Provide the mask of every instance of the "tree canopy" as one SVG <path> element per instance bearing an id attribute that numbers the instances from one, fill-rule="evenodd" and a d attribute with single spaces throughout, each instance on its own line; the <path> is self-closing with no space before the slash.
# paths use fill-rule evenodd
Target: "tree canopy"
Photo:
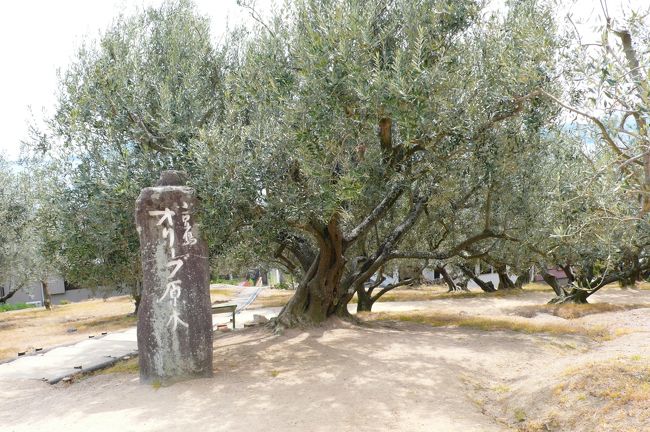
<path id="1" fill-rule="evenodd" d="M 255 14 L 256 24 L 231 31 L 220 45 L 213 44 L 207 19 L 200 16 L 190 2 L 182 0 L 119 18 L 97 41 L 84 44 L 71 67 L 62 74 L 57 112 L 31 149 L 42 151 L 54 177 L 46 210 L 52 223 L 48 230 L 49 251 L 69 280 L 79 284 L 137 288 L 141 273 L 132 207 L 141 188 L 153 184 L 161 169 L 184 169 L 201 199 L 200 219 L 214 263 L 277 264 L 302 278 L 294 296 L 276 320 L 279 326 L 314 325 L 333 315 L 347 316 L 347 304 L 355 293 L 371 302 L 386 291 L 368 283 L 403 262 L 416 266 L 453 264 L 464 272 L 477 260 L 525 275 L 531 266 L 563 265 L 583 283 L 631 259 L 638 270 L 645 257 L 646 231 L 640 224 L 627 223 L 635 200 L 615 192 L 621 187 L 634 192 L 645 208 L 643 171 L 644 97 L 634 97 L 634 111 L 617 119 L 624 125 L 614 131 L 627 137 L 611 148 L 611 129 L 596 121 L 606 146 L 594 145 L 567 128 L 566 110 L 593 120 L 580 105 L 592 97 L 584 89 L 572 90 L 567 82 L 585 72 L 567 67 L 565 54 L 573 49 L 559 29 L 551 3 L 529 0 L 507 2 L 503 10 L 490 12 L 475 0 L 378 1 L 306 0 L 287 2 L 265 18 Z M 627 128 L 634 118 L 637 133 Z M 606 31 L 623 35 L 609 24 Z M 633 168 L 635 181 L 625 174 Z"/>

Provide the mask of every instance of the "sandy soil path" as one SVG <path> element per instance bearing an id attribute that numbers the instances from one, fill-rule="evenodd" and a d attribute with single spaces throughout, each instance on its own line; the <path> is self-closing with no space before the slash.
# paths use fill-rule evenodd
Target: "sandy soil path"
<path id="1" fill-rule="evenodd" d="M 503 388 L 524 401 L 531 386 L 543 386 L 567 365 L 631 354 L 650 355 L 650 308 L 588 316 L 575 321 L 634 329 L 631 333 L 610 341 L 598 342 L 579 336 L 556 336 L 498 331 L 487 332 L 465 328 L 439 328 L 409 323 L 379 323 L 362 327 L 341 323 L 308 331 L 290 331 L 278 337 L 263 329 L 252 329 L 218 336 L 215 342 L 215 378 L 210 380 L 198 380 L 161 388 L 140 385 L 135 374 L 96 375 L 71 385 L 10 381 L 1 382 L 0 423 L 5 431 L 185 431 L 438 431 L 510 431 L 508 417 L 496 422 L 500 415 L 496 400 L 484 397 Z M 447 310 L 501 314 L 508 308 L 537 301 L 534 297 L 499 299 L 499 304 L 490 306 L 470 299 L 455 300 L 453 304 L 437 306 Z M 645 301 L 633 296 L 633 302 Z"/>
<path id="2" fill-rule="evenodd" d="M 217 341 L 216 358 L 224 359 L 217 366 L 215 379 L 195 381 L 158 389 L 139 385 L 135 376 L 96 376 L 68 387 L 20 382 L 2 382 L 5 399 L 0 417 L 0 424 L 11 425 L 7 430 L 16 431 L 52 430 L 71 431 L 146 431 L 175 430 L 252 431 L 258 430 L 283 431 L 370 431 L 385 430 L 424 431 L 499 431 L 505 429 L 485 418 L 465 394 L 462 376 L 468 365 L 479 354 L 475 348 L 490 345 L 504 345 L 498 356 L 508 357 L 510 349 L 500 335 L 472 335 L 452 330 L 424 331 L 380 328 L 335 328 L 301 332 L 291 332 L 279 338 L 261 330 L 224 336 Z M 42 408 L 55 406 L 66 407 L 56 412 L 50 408 L 47 415 L 39 419 L 37 414 Z M 466 344 L 468 338 L 482 342 Z"/>

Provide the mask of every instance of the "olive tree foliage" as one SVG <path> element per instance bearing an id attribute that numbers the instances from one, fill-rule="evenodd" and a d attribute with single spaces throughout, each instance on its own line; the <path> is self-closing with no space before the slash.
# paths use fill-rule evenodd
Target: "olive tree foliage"
<path id="1" fill-rule="evenodd" d="M 552 187 L 547 178 L 554 171 L 572 169 L 568 164 L 557 165 L 557 152 L 562 150 L 563 143 L 548 129 L 556 127 L 553 122 L 553 112 L 549 111 L 540 119 L 523 116 L 517 127 L 503 127 L 490 137 L 506 150 L 500 154 L 478 154 L 473 164 L 473 172 L 481 181 L 480 187 L 465 186 L 466 193 L 455 199 L 444 197 L 424 213 L 418 226 L 403 241 L 402 250 L 421 250 L 410 258 L 429 259 L 425 263 L 439 271 L 451 290 L 463 290 L 471 278 L 483 291 L 492 292 L 498 287 L 480 280 L 474 269 L 477 262 L 494 267 L 500 277 L 499 289 L 517 288 L 528 282 L 531 267 L 537 258 L 535 252 L 525 249 L 524 245 L 532 242 L 549 233 L 548 225 L 541 224 L 540 219 L 546 210 L 546 188 Z M 508 270 L 518 276 L 514 282 L 509 277 Z M 568 181 L 566 177 L 560 176 L 558 181 Z M 501 235 L 488 235 L 490 230 Z M 500 157 L 505 153 L 510 156 L 506 158 Z"/>
<path id="2" fill-rule="evenodd" d="M 4 294 L 0 299 L 3 303 L 13 296 L 18 290 L 22 289 L 27 281 L 23 274 L 23 268 L 17 266 L 24 254 L 21 243 L 23 234 L 26 230 L 29 217 L 29 212 L 19 193 L 18 183 L 12 167 L 7 160 L 0 156 L 0 197 L 4 204 L 0 208 L 0 223 L 3 228 L 0 232 L 0 283 L 4 288 Z"/>
<path id="3" fill-rule="evenodd" d="M 539 267 L 545 280 L 555 289 L 556 297 L 552 302 L 566 302 L 585 303 L 587 298 L 609 283 L 641 279 L 650 269 L 647 257 L 648 234 L 637 222 L 638 202 L 629 199 L 619 192 L 625 186 L 617 172 L 598 170 L 583 158 L 583 163 L 573 161 L 573 176 L 569 185 L 553 190 L 559 199 L 551 203 L 547 212 L 553 221 L 549 226 L 552 230 L 547 237 L 529 247 L 539 253 Z M 561 267 L 566 274 L 569 284 L 566 288 L 559 287 L 552 277 L 544 272 L 548 265 Z M 604 164 L 612 161 L 600 161 Z"/>
<path id="4" fill-rule="evenodd" d="M 162 169 L 183 169 L 191 173 L 196 169 L 190 144 L 218 118 L 221 110 L 221 54 L 212 46 L 208 19 L 198 15 L 190 1 L 168 1 L 158 8 L 148 8 L 133 16 L 121 16 L 95 41 L 86 42 L 79 50 L 73 63 L 60 77 L 60 90 L 55 114 L 44 131 L 32 143 L 32 150 L 43 153 L 52 173 L 58 180 L 50 210 L 55 224 L 55 239 L 66 278 L 75 284 L 89 287 L 130 288 L 137 299 L 141 273 L 138 242 L 133 213 L 135 200 L 143 187 L 152 186 Z"/>
<path id="5" fill-rule="evenodd" d="M 517 268 L 516 262 L 534 264 L 558 295 L 551 302 L 586 302 L 587 298 L 609 283 L 618 282 L 622 285 L 634 285 L 635 281 L 647 279 L 650 263 L 648 259 L 649 229 L 648 223 L 650 176 L 650 161 L 647 130 L 649 89 L 647 84 L 648 56 L 648 12 L 630 10 L 626 18 L 618 21 L 609 15 L 604 1 L 600 42 L 596 43 L 583 39 L 572 21 L 561 56 L 562 73 L 567 85 L 555 93 L 542 90 L 543 94 L 563 110 L 564 121 L 573 125 L 562 134 L 563 146 L 558 147 L 553 156 L 557 161 L 543 169 L 549 173 L 547 186 L 540 188 L 546 194 L 537 198 L 545 204 L 527 224 L 530 229 L 529 235 L 519 235 L 519 245 L 504 245 L 485 257 L 485 261 L 504 261 Z M 545 270 L 549 267 L 561 267 L 566 274 L 569 284 L 564 288 Z"/>
<path id="6" fill-rule="evenodd" d="M 571 77 L 565 95 L 547 95 L 578 120 L 590 124 L 595 147 L 605 148 L 613 155 L 607 167 L 624 175 L 627 187 L 620 191 L 639 199 L 639 217 L 650 212 L 650 162 L 648 126 L 650 111 L 650 90 L 647 73 L 650 62 L 648 47 L 650 43 L 649 18 L 648 12 L 630 10 L 627 18 L 616 20 L 609 16 L 605 6 L 600 43 L 590 43 L 583 40 L 577 29 L 571 34 L 573 42 L 566 51 L 564 65 L 566 76 Z"/>
<path id="7" fill-rule="evenodd" d="M 4 295 L 0 296 L 0 303 L 4 303 L 31 283 L 40 282 L 47 284 L 47 278 L 57 273 L 58 263 L 55 255 L 48 256 L 50 232 L 50 223 L 49 214 L 45 211 L 47 182 L 42 180 L 38 170 L 31 171 L 14 163 L 10 163 L 0 155 L 0 199 L 3 204 L 0 210 L 0 224 L 2 228 L 0 235 L 0 283 L 4 288 Z"/>
<path id="8" fill-rule="evenodd" d="M 550 90 L 555 46 L 553 17 L 541 2 L 512 2 L 504 16 L 487 15 L 476 1 L 293 1 L 263 23 L 244 41 L 225 78 L 224 117 L 196 144 L 202 184 L 215 185 L 203 195 L 208 220 L 218 220 L 221 212 L 232 214 L 230 232 L 249 243 L 261 255 L 270 256 L 302 270 L 304 276 L 295 294 L 278 317 L 279 326 L 314 325 L 333 315 L 347 315 L 346 304 L 380 268 L 397 259 L 444 259 L 489 245 L 490 239 L 506 237 L 507 224 L 491 218 L 490 196 L 490 185 L 518 167 L 518 155 L 543 151 L 540 140 L 528 144 L 524 137 L 535 135 L 552 114 L 539 89 Z M 480 225 L 465 223 L 466 216 L 475 222 L 477 213 L 483 214 Z M 424 238 L 431 238 L 424 249 L 411 250 Z M 218 206 L 226 202 L 228 210 Z"/>
<path id="9" fill-rule="evenodd" d="M 598 153 L 580 138 L 563 132 L 549 138 L 557 141 L 554 152 L 539 159 L 537 167 L 526 174 L 535 176 L 540 187 L 530 189 L 527 207 L 521 207 L 515 219 L 520 228 L 510 232 L 518 242 L 502 243 L 479 258 L 492 265 L 506 265 L 522 276 L 527 268 L 533 266 L 554 289 L 556 296 L 551 302 L 586 302 L 587 298 L 609 283 L 644 277 L 649 268 L 644 247 L 648 237 L 637 225 L 638 203 L 620 192 L 627 185 L 619 172 L 601 168 L 612 163 L 612 155 L 606 151 Z M 547 270 L 559 266 L 566 274 L 569 286 L 561 287 L 558 282 Z M 641 251 L 638 255 L 629 251 Z"/>
<path id="10" fill-rule="evenodd" d="M 650 210 L 650 160 L 648 126 L 650 88 L 647 73 L 650 60 L 647 47 L 650 41 L 648 30 L 648 14 L 630 10 L 627 18 L 618 21 L 609 16 L 604 1 L 601 40 L 597 43 L 584 42 L 576 27 L 570 34 L 571 43 L 565 51 L 563 65 L 568 84 L 564 93 L 545 94 L 548 98 L 557 104 L 575 123 L 585 125 L 580 132 L 583 141 L 582 156 L 589 162 L 581 164 L 584 169 L 576 168 L 584 177 L 574 176 L 573 184 L 578 190 L 568 206 L 561 207 L 559 216 L 564 219 L 565 227 L 556 238 L 562 239 L 554 250 L 552 261 L 564 269 L 571 284 L 567 290 L 556 289 L 558 296 L 554 301 L 570 301 L 585 302 L 588 297 L 606 284 L 617 281 L 624 285 L 634 284 L 636 280 L 647 279 L 649 234 L 648 214 Z M 576 221 L 570 221 L 571 215 L 577 215 Z M 589 197 L 584 188 L 591 191 Z"/>

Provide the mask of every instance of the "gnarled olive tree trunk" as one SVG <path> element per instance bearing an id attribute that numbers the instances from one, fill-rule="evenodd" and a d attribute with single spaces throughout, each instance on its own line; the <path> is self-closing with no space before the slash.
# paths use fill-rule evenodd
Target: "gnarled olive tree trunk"
<path id="1" fill-rule="evenodd" d="M 476 283 L 482 291 L 490 293 L 491 292 L 495 292 L 494 284 L 490 281 L 484 281 L 469 268 L 465 266 L 461 265 L 459 267 L 462 272 Z"/>
<path id="2" fill-rule="evenodd" d="M 347 310 L 338 306 L 348 292 L 342 289 L 341 280 L 345 268 L 344 245 L 343 234 L 335 217 L 331 222 L 316 233 L 319 249 L 318 254 L 298 286 L 294 295 L 281 311 L 276 320 L 276 324 L 285 327 L 302 327 L 318 325 L 334 314 L 345 315 Z"/>
<path id="3" fill-rule="evenodd" d="M 47 280 L 43 280 L 41 281 L 43 292 L 43 300 L 44 306 L 47 310 L 51 310 L 52 306 L 52 301 Z"/>
<path id="4" fill-rule="evenodd" d="M 499 290 L 512 289 L 518 288 L 517 287 L 510 278 L 507 273 L 507 269 L 505 265 L 499 265 L 495 268 L 498 275 L 499 280 L 498 287 Z"/>
<path id="5" fill-rule="evenodd" d="M 373 299 L 371 295 L 367 291 L 363 289 L 356 290 L 357 296 L 357 312 L 368 312 L 372 310 L 372 307 L 376 299 Z"/>
<path id="6" fill-rule="evenodd" d="M 394 289 L 401 286 L 407 286 L 416 284 L 420 278 L 416 275 L 390 283 L 382 287 L 381 290 L 373 295 L 373 292 L 375 288 L 379 287 L 385 278 L 382 277 L 367 289 L 364 289 L 362 284 L 356 291 L 358 300 L 357 307 L 357 312 L 370 312 L 375 302 L 385 294 Z"/>
<path id="7" fill-rule="evenodd" d="M 563 289 L 563 295 L 555 297 L 548 302 L 550 304 L 588 304 L 587 298 L 595 292 L 585 289 L 581 289 L 576 287 L 572 287 L 568 289 Z"/>
<path id="8" fill-rule="evenodd" d="M 598 276 L 589 272 L 585 275 L 576 275 L 575 281 L 565 288 L 558 286 L 556 279 L 554 285 L 551 285 L 556 293 L 556 296 L 548 302 L 551 304 L 563 304 L 567 303 L 582 304 L 588 303 L 588 298 L 606 285 L 633 277 L 643 271 L 645 268 L 636 263 L 623 270 L 609 272 Z M 549 275 L 548 280 L 553 282 L 554 277 Z M 547 276 L 543 274 L 545 281 L 547 280 Z"/>
<path id="9" fill-rule="evenodd" d="M 515 288 L 521 289 L 526 284 L 531 282 L 531 269 L 529 268 L 527 269 L 521 270 L 518 274 L 514 283 Z"/>

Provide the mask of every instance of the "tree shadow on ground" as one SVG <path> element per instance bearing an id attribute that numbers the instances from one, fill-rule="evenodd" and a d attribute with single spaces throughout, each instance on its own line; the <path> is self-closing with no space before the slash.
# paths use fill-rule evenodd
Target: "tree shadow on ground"
<path id="1" fill-rule="evenodd" d="M 533 367 L 558 351 L 547 343 L 554 338 L 538 335 L 525 335 L 504 331 L 485 332 L 471 329 L 437 328 L 409 323 L 397 323 L 357 326 L 346 323 L 308 330 L 291 330 L 280 336 L 265 329 L 254 329 L 218 336 L 215 342 L 215 377 L 181 383 L 161 388 L 139 385 L 136 377 L 129 375 L 112 378 L 94 377 L 66 389 L 48 392 L 37 404 L 60 403 L 61 392 L 68 393 L 84 403 L 68 405 L 58 418 L 61 422 L 90 427 L 100 419 L 110 415 L 112 428 L 147 430 L 191 430 L 208 426 L 210 430 L 248 431 L 253 430 L 407 430 L 475 430 L 480 431 L 501 430 L 500 426 L 482 414 L 480 408 L 472 403 L 470 390 L 464 378 L 468 376 L 489 377 L 505 367 Z M 33 428 L 41 425 L 36 421 L 25 425 Z"/>

